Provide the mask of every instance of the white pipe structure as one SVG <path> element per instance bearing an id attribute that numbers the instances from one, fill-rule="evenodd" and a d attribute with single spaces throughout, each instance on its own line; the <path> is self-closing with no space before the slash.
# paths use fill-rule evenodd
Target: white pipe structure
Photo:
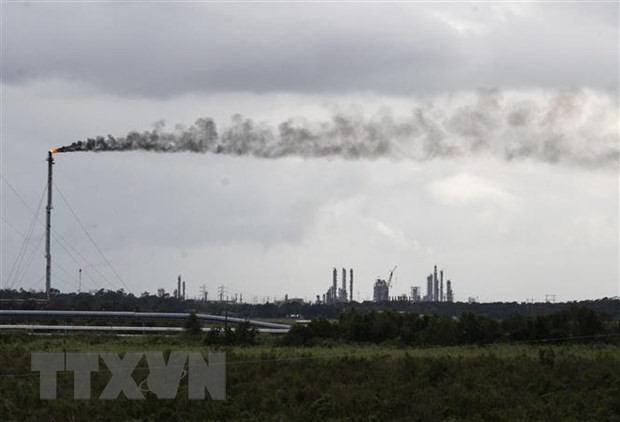
<path id="1" fill-rule="evenodd" d="M 6 325 L 0 325 L 0 330 L 15 330 L 38 331 L 92 331 L 99 332 L 103 331 L 108 332 L 182 332 L 186 329 L 182 327 L 150 327 L 128 326 L 94 326 L 56 325 L 34 324 L 8 324 Z M 289 330 L 281 329 L 259 328 L 257 330 L 262 333 L 285 334 Z M 206 332 L 213 330 L 209 327 L 204 327 L 201 331 Z M 233 326 L 232 331 L 236 330 Z"/>
<path id="2" fill-rule="evenodd" d="M 96 311 L 74 311 L 40 310 L 0 310 L 0 318 L 40 319 L 45 318 L 68 319 L 130 319 L 135 321 L 170 320 L 186 320 L 191 314 L 185 313 L 136 312 Z M 256 320 L 216 315 L 197 313 L 196 316 L 200 322 L 206 322 L 240 323 L 247 322 L 258 328 L 263 328 L 289 331 L 290 325 Z"/>

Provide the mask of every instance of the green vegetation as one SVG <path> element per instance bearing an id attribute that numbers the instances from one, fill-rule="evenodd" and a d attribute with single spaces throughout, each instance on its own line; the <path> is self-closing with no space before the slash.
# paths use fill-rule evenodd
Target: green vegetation
<path id="1" fill-rule="evenodd" d="M 354 309 L 343 312 L 337 322 L 331 322 L 323 318 L 314 319 L 306 326 L 295 324 L 282 340 L 282 345 L 309 346 L 326 341 L 357 343 L 382 343 L 390 341 L 403 345 L 430 346 L 468 345 L 475 344 L 481 345 L 502 342 L 544 342 L 549 343 L 602 341 L 620 343 L 620 323 L 607 321 L 588 308 L 577 306 L 545 316 L 527 317 L 517 315 L 511 316 L 499 321 L 488 317 L 465 313 L 458 318 L 434 315 L 430 316 L 422 316 L 410 313 L 399 313 L 391 310 L 362 313 Z"/>
<path id="2" fill-rule="evenodd" d="M 249 322 L 242 322 L 237 325 L 234 330 L 229 327 L 222 329 L 218 327 L 214 328 L 207 332 L 204 341 L 205 345 L 224 345 L 228 346 L 233 345 L 252 345 L 256 344 L 256 340 L 258 333 L 257 329 L 251 326 Z"/>
<path id="3" fill-rule="evenodd" d="M 564 303 L 506 303 L 420 302 L 416 303 L 403 301 L 377 303 L 373 302 L 353 303 L 346 303 L 330 305 L 291 302 L 278 304 L 270 303 L 259 304 L 195 301 L 197 300 L 182 300 L 167 296 L 161 297 L 145 292 L 137 296 L 122 290 L 115 291 L 102 289 L 93 293 L 61 293 L 55 290 L 50 303 L 41 302 L 45 297 L 45 293 L 21 290 L 0 289 L 0 309 L 62 309 L 159 312 L 186 312 L 207 313 L 246 318 L 275 318 L 286 321 L 290 315 L 301 315 L 309 319 L 319 317 L 337 319 L 343 311 L 353 309 L 360 312 L 379 311 L 389 308 L 397 312 L 416 313 L 422 315 L 459 316 L 464 313 L 471 313 L 497 319 L 502 319 L 513 315 L 530 316 L 546 315 L 578 305 L 605 316 L 608 320 L 620 320 L 620 297 Z"/>
<path id="4" fill-rule="evenodd" d="M 515 315 L 499 320 L 466 312 L 458 318 L 397 312 L 393 310 L 363 312 L 356 309 L 345 311 L 336 322 L 317 317 L 306 326 L 294 325 L 288 334 L 277 336 L 259 333 L 247 322 L 238 324 L 233 331 L 227 324 L 204 333 L 194 313 L 185 322 L 185 331 L 179 334 L 120 336 L 105 334 L 34 335 L 22 332 L 0 332 L 0 413 L 2 420 L 24 421 L 89 420 L 229 420 L 233 421 L 276 420 L 312 421 L 319 420 L 523 421 L 620 420 L 620 324 L 585 307 L 574 306 L 549 315 L 530 317 Z M 99 371 L 91 375 L 91 400 L 73 400 L 73 372 L 59 372 L 57 400 L 39 400 L 39 374 L 30 370 L 31 352 L 88 352 L 118 353 L 158 351 L 168 357 L 172 351 L 201 352 L 206 359 L 210 351 L 226 351 L 227 400 L 188 400 L 187 377 L 182 380 L 175 399 L 160 400 L 145 387 L 149 371 L 146 359 L 142 359 L 131 375 L 144 392 L 145 400 L 127 400 L 123 394 L 117 400 L 102 400 L 98 398 L 112 375 L 100 358 Z"/>
<path id="5" fill-rule="evenodd" d="M 186 321 L 184 328 L 187 335 L 192 336 L 197 336 L 202 334 L 202 325 L 199 320 L 195 313 L 191 313 Z"/>
<path id="6" fill-rule="evenodd" d="M 39 401 L 39 375 L 30 371 L 30 353 L 34 351 L 112 351 L 120 354 L 129 351 L 200 351 L 205 354 L 214 348 L 183 335 L 118 337 L 109 335 L 36 336 L 14 333 L 0 336 L 0 358 L 3 370 L 0 380 L 0 410 L 3 420 L 249 420 L 293 420 L 297 421 L 330 420 L 533 420 L 613 420 L 620 415 L 620 346 L 599 344 L 530 346 L 526 345 L 460 346 L 423 349 L 382 345 L 342 345 L 331 347 L 275 347 L 267 345 L 224 347 L 227 354 L 227 401 L 188 401 L 187 382 L 183 380 L 175 400 L 159 400 L 151 393 L 145 393 L 146 400 L 128 400 L 123 396 L 111 402 L 97 399 L 110 377 L 102 361 L 99 372 L 92 375 L 92 400 L 73 400 L 73 381 L 71 373 L 60 373 L 58 379 L 58 400 Z M 143 359 L 132 375 L 138 384 L 146 378 L 148 370 Z"/>

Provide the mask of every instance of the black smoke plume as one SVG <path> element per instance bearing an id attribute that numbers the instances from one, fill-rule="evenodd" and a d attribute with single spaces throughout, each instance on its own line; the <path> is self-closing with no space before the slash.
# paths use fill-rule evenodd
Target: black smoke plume
<path id="1" fill-rule="evenodd" d="M 134 131 L 123 137 L 112 136 L 91 138 L 58 148 L 55 152 L 94 151 L 120 151 L 189 152 L 277 158 L 289 156 L 312 157 L 337 157 L 346 159 L 405 158 L 424 160 L 435 158 L 480 155 L 498 156 L 510 160 L 526 158 L 553 163 L 559 162 L 588 167 L 618 167 L 620 155 L 618 145 L 618 104 L 607 97 L 584 91 L 570 91 L 534 99 L 507 97 L 500 92 L 492 90 L 484 92 L 469 102 L 450 98 L 414 107 L 409 117 L 397 118 L 387 108 L 370 118 L 365 118 L 361 112 L 335 112 L 328 121 L 312 122 L 302 118 L 291 118 L 274 127 L 235 114 L 219 134 L 213 119 L 200 117 L 191 127 L 165 132 L 163 121 L 157 122 L 152 130 L 140 133 Z"/>

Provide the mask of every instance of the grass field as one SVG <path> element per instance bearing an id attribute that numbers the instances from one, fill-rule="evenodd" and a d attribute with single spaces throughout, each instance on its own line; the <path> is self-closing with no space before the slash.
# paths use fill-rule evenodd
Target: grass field
<path id="1" fill-rule="evenodd" d="M 0 357 L 2 365 L 0 414 L 3 420 L 424 420 L 618 420 L 620 416 L 620 346 L 593 344 L 582 345 L 507 344 L 476 347 L 407 348 L 385 345 L 325 345 L 308 348 L 278 347 L 268 343 L 247 347 L 212 348 L 181 335 L 159 336 L 118 336 L 89 334 L 57 336 L 4 334 L 0 338 Z M 217 350 L 226 351 L 227 397 L 226 401 L 191 401 L 187 399 L 187 383 L 182 381 L 176 400 L 158 400 L 154 393 L 147 392 L 144 400 L 128 400 L 122 395 L 116 400 L 99 400 L 98 396 L 111 376 L 101 361 L 100 371 L 92 376 L 92 400 L 73 400 L 73 373 L 60 373 L 58 377 L 58 400 L 39 400 L 39 373 L 30 371 L 30 353 L 46 351 L 137 352 L 173 350 L 205 353 Z M 132 374 L 139 384 L 149 373 L 143 359 Z M 270 342 L 270 338 L 261 338 L 262 343 Z"/>

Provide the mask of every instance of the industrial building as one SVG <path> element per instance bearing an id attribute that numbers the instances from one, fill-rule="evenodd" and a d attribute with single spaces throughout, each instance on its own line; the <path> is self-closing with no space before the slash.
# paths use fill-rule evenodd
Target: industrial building
<path id="1" fill-rule="evenodd" d="M 410 289 L 410 296 L 405 293 L 398 296 L 390 296 L 390 291 L 393 274 L 396 268 L 395 266 L 391 271 L 387 281 L 379 278 L 375 282 L 373 288 L 373 302 L 395 301 L 408 302 L 454 302 L 454 296 L 451 280 L 447 280 L 444 291 L 444 273 L 441 269 L 438 273 L 437 265 L 435 265 L 433 273 L 429 274 L 426 278 L 427 291 L 426 295 L 422 296 L 422 290 L 420 286 L 412 286 Z"/>
<path id="2" fill-rule="evenodd" d="M 451 280 L 447 280 L 445 292 L 444 294 L 444 270 L 439 270 L 439 276 L 438 278 L 437 265 L 435 265 L 433 272 L 427 276 L 427 294 L 424 296 L 423 301 L 428 302 L 453 302 L 454 297 Z"/>
<path id="3" fill-rule="evenodd" d="M 347 270 L 342 267 L 342 283 L 340 289 L 338 286 L 338 272 L 337 268 L 333 268 L 332 279 L 332 284 L 327 291 L 321 298 L 317 295 L 317 303 L 329 304 L 353 302 L 353 284 L 354 274 L 353 269 L 349 269 L 349 290 L 347 290 Z"/>
<path id="4" fill-rule="evenodd" d="M 385 279 L 377 279 L 373 287 L 373 302 L 381 302 L 389 300 L 389 286 Z"/>
<path id="5" fill-rule="evenodd" d="M 393 275 L 397 267 L 398 266 L 394 266 L 389 272 L 389 276 L 387 281 L 383 279 L 378 278 L 374 284 L 373 289 L 373 301 L 376 302 L 390 301 L 389 291 L 391 287 Z"/>
<path id="6" fill-rule="evenodd" d="M 420 286 L 412 286 L 411 289 L 411 293 L 410 297 L 412 302 L 420 302 L 421 300 Z"/>

